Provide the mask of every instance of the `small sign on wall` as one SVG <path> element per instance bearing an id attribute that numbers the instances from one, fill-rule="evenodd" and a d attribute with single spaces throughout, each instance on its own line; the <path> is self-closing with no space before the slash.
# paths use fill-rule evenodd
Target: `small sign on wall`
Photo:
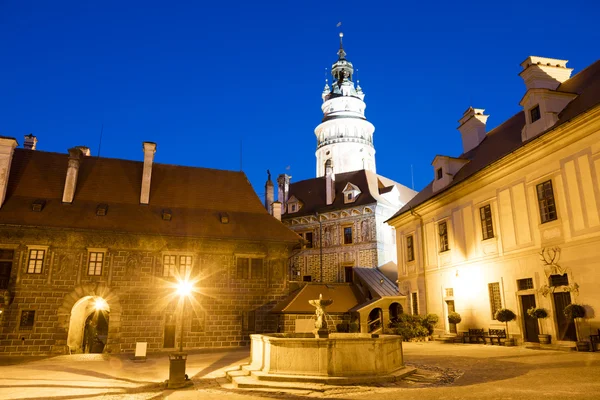
<path id="1" fill-rule="evenodd" d="M 147 346 L 147 342 L 136 342 L 136 346 L 134 360 L 136 362 L 145 362 L 146 360 Z"/>

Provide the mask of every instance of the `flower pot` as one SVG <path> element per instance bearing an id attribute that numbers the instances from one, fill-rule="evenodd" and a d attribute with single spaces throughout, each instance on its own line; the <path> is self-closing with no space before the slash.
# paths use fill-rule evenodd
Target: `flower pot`
<path id="1" fill-rule="evenodd" d="M 576 347 L 577 345 L 577 351 L 582 352 L 588 352 L 590 351 L 589 342 L 585 341 L 577 341 Z"/>
<path id="2" fill-rule="evenodd" d="M 538 335 L 539 343 L 542 344 L 550 344 L 551 342 L 551 335 L 545 334 L 540 334 Z"/>

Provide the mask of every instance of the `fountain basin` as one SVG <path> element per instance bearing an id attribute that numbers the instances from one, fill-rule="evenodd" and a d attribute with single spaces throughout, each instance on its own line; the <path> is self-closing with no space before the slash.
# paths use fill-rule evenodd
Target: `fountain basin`
<path id="1" fill-rule="evenodd" d="M 291 334 L 275 333 L 273 334 L 257 334 L 251 335 L 251 362 L 250 369 L 268 374 L 285 375 L 299 375 L 345 377 L 387 375 L 403 368 L 402 340 L 400 336 L 390 335 L 377 335 L 354 333 L 333 333 L 327 338 L 316 338 L 311 334 Z"/>

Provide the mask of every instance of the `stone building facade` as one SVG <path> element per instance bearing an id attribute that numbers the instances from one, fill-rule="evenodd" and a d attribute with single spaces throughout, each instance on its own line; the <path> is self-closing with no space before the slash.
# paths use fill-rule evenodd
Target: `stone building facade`
<path id="1" fill-rule="evenodd" d="M 600 253 L 600 61 L 595 62 L 572 77 L 566 61 L 532 56 L 521 64 L 525 90 L 520 103 L 522 110 L 492 130 L 486 130 L 486 116 L 483 109 L 468 108 L 459 121 L 464 153 L 458 157 L 437 156 L 433 162 L 433 180 L 388 222 L 396 228 L 399 265 L 399 290 L 409 293 L 410 309 L 414 314 L 436 313 L 441 317 L 438 333 L 453 333 L 470 328 L 504 328 L 504 324 L 495 320 L 495 311 L 507 307 L 516 313 L 517 319 L 509 324 L 509 334 L 520 342 L 538 342 L 538 333 L 551 334 L 553 342 L 571 346 L 578 336 L 573 321 L 566 318 L 563 308 L 572 302 L 582 304 L 587 310 L 587 318 L 579 327 L 579 339 L 585 340 L 600 327 L 599 261 Z M 549 312 L 549 318 L 538 322 L 526 313 L 532 307 L 543 307 Z M 447 316 L 452 310 L 461 313 L 462 321 L 458 326 L 448 323 Z"/>
<path id="2" fill-rule="evenodd" d="M 17 148 L 13 138 L 0 138 L 0 168 L 7 172 L 1 181 L 0 193 L 5 193 L 0 212 L 0 354 L 59 354 L 83 352 L 132 352 L 138 342 L 147 342 L 148 351 L 172 350 L 180 344 L 180 329 L 183 322 L 183 348 L 230 347 L 248 344 L 249 333 L 275 331 L 277 320 L 268 311 L 288 293 L 290 249 L 298 244 L 300 238 L 267 213 L 243 173 L 158 164 L 153 162 L 156 145 L 144 143 L 145 162 L 86 157 L 85 149 L 72 148 L 69 155 Z M 177 283 L 191 281 L 195 289 L 187 300 L 177 295 Z"/>

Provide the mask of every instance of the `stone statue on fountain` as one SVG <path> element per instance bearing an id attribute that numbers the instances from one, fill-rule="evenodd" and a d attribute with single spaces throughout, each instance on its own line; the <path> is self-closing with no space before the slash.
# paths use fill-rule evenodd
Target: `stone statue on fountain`
<path id="1" fill-rule="evenodd" d="M 318 300 L 309 300 L 309 304 L 310 304 L 316 308 L 315 313 L 316 318 L 315 323 L 315 328 L 316 328 L 313 332 L 316 338 L 328 338 L 329 334 L 326 317 L 326 313 L 325 308 L 333 303 L 333 300 L 329 299 L 323 299 L 321 293 Z"/>

